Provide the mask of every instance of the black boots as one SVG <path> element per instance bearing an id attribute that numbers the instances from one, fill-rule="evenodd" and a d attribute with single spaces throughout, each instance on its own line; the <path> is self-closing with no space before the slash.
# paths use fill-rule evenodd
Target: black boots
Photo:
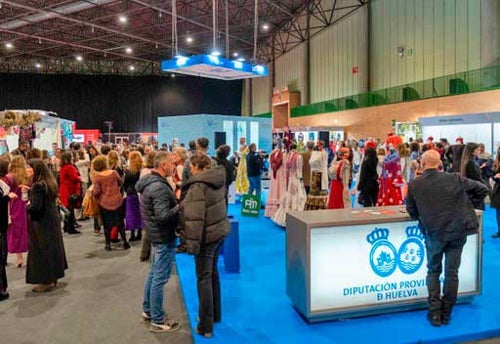
<path id="1" fill-rule="evenodd" d="M 427 318 L 432 326 L 438 327 L 442 325 L 441 317 L 441 313 L 439 312 L 428 312 L 427 317 Z"/>
<path id="2" fill-rule="evenodd" d="M 441 318 L 441 322 L 443 325 L 447 325 L 449 324 L 451 319 L 452 305 L 445 303 L 443 303 L 442 310 Z"/>

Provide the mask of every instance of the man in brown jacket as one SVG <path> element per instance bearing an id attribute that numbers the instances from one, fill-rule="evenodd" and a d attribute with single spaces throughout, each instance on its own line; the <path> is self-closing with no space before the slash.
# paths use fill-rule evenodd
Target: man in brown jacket
<path id="1" fill-rule="evenodd" d="M 311 155 L 313 151 L 314 143 L 313 141 L 307 141 L 306 146 L 306 151 L 303 153 L 301 153 L 303 160 L 303 169 L 302 174 L 303 178 L 303 182 L 306 192 L 306 194 L 309 194 L 310 185 L 311 171 L 309 163 Z"/>

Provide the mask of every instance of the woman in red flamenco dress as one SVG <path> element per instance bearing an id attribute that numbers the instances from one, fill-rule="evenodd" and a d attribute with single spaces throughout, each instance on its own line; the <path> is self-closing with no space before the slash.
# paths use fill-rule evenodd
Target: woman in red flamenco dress
<path id="1" fill-rule="evenodd" d="M 389 148 L 389 153 L 384 159 L 382 171 L 379 181 L 379 192 L 377 200 L 377 206 L 384 206 L 401 205 L 403 204 L 402 189 L 404 182 L 402 175 L 400 160 L 400 156 L 399 155 L 392 145 Z"/>

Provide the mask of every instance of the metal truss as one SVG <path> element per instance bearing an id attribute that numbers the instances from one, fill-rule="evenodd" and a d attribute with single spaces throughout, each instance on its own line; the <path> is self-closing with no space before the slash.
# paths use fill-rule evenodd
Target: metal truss
<path id="1" fill-rule="evenodd" d="M 369 0 L 313 0 L 307 2 L 294 13 L 282 10 L 289 16 L 273 34 L 272 36 L 262 39 L 259 45 L 259 60 L 269 63 L 276 59 L 325 29 L 335 24 L 358 10 L 369 3 Z M 278 1 L 267 0 L 275 6 L 280 2 Z"/>
<path id="2" fill-rule="evenodd" d="M 159 61 L 173 57 L 171 37 L 172 8 L 170 1 L 160 0 L 0 0 L 0 72 L 30 72 L 104 74 L 160 74 Z M 255 62 L 268 63 L 314 35 L 365 5 L 370 0 L 258 0 L 259 22 L 268 24 L 270 29 L 259 31 L 258 50 Z M 228 58 L 237 51 L 240 56 L 253 60 L 253 32 L 254 0 L 219 0 L 217 38 L 217 46 Z M 187 55 L 207 53 L 212 49 L 212 0 L 177 0 L 178 36 L 180 52 Z M 120 14 L 128 17 L 128 23 L 122 24 L 117 21 Z M 229 18 L 228 33 L 224 24 L 226 11 Z M 74 60 L 77 55 L 83 57 L 81 62 Z M 187 43 L 186 37 L 192 38 L 193 42 Z M 132 49 L 133 53 L 127 52 L 126 48 Z"/>

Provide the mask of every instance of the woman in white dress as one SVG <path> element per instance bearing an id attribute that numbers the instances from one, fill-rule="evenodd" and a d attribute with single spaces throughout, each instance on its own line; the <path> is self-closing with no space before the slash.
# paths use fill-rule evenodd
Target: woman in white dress
<path id="1" fill-rule="evenodd" d="M 287 191 L 283 200 L 280 205 L 280 207 L 276 212 L 272 218 L 273 221 L 279 225 L 285 227 L 286 225 L 286 212 L 292 210 L 304 210 L 304 208 L 307 196 L 305 190 L 302 180 L 302 175 L 303 159 L 301 155 L 297 150 L 297 146 L 294 142 L 291 147 L 290 151 L 287 156 L 286 167 Z"/>

